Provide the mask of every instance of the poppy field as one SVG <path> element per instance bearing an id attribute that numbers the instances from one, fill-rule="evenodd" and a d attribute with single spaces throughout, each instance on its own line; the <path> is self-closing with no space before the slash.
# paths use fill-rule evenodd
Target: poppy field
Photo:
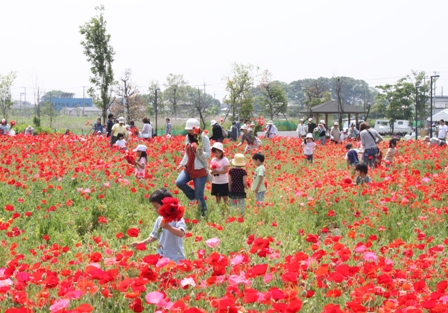
<path id="1" fill-rule="evenodd" d="M 448 168 L 446 148 L 413 141 L 399 142 L 395 163 L 389 168 L 381 167 L 369 172 L 373 184 L 356 186 L 353 170 L 347 169 L 344 146 L 329 144 L 316 150 L 313 165 L 305 162 L 298 138 L 279 138 L 264 140 L 261 150 L 266 156 L 267 190 L 264 206 L 257 206 L 253 195 L 249 190 L 244 217 L 231 208 L 229 216 L 223 214 L 210 195 L 211 183 L 206 184 L 208 215 L 204 218 L 175 185 L 185 137 L 156 137 L 148 146 L 147 178 L 136 181 L 133 168 L 125 159 L 123 153 L 110 148 L 107 138 L 54 135 L 1 137 L 0 182 L 1 205 L 0 222 L 0 311 L 9 313 L 24 312 L 183 312 L 191 313 L 224 312 L 240 313 L 271 312 L 374 312 L 387 313 L 448 312 L 448 198 Z M 176 264 L 155 254 L 156 243 L 132 248 L 131 243 L 148 237 L 158 214 L 148 201 L 153 190 L 162 187 L 169 189 L 185 208 L 187 231 L 184 240 L 186 260 Z M 229 159 L 244 149 L 226 141 L 224 145 Z M 248 154 L 247 171 L 250 177 L 255 169 Z M 127 148 L 135 148 L 139 142 L 134 138 Z M 388 143 L 381 142 L 384 152 Z"/>

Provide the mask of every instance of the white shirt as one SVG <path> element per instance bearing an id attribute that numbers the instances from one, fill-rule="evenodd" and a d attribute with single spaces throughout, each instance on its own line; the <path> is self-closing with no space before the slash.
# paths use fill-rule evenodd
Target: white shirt
<path id="1" fill-rule="evenodd" d="M 447 134 L 448 128 L 448 126 L 444 124 L 445 125 L 439 125 L 438 132 L 438 139 L 440 139 L 444 140 Z"/>
<path id="2" fill-rule="evenodd" d="M 296 132 L 297 132 L 299 136 L 306 136 L 308 128 L 307 125 L 301 124 L 299 124 L 296 130 Z"/>
<path id="3" fill-rule="evenodd" d="M 305 156 L 306 155 L 313 155 L 313 147 L 318 145 L 313 141 L 310 142 L 303 142 L 302 144 Z"/>
<path id="4" fill-rule="evenodd" d="M 152 133 L 153 133 L 152 129 L 153 129 L 152 125 L 148 123 L 145 123 L 141 131 L 143 137 L 146 138 L 152 138 Z"/>
<path id="5" fill-rule="evenodd" d="M 215 163 L 218 167 L 214 170 L 219 171 L 223 171 L 225 166 L 230 166 L 229 160 L 225 157 L 221 159 L 213 158 L 211 162 L 210 167 L 213 171 L 212 167 Z M 229 182 L 228 175 L 227 173 L 223 174 L 219 174 L 219 176 L 213 176 L 213 180 L 212 183 L 215 184 L 226 184 Z"/>
<path id="6" fill-rule="evenodd" d="M 277 127 L 276 126 L 272 124 L 273 125 L 267 125 L 265 129 L 266 133 L 270 132 L 269 133 L 268 139 L 269 138 L 274 138 L 278 131 Z"/>
<path id="7" fill-rule="evenodd" d="M 119 147 L 117 148 L 126 148 L 126 142 L 123 138 L 122 140 L 117 140 L 115 144 L 117 146 Z"/>

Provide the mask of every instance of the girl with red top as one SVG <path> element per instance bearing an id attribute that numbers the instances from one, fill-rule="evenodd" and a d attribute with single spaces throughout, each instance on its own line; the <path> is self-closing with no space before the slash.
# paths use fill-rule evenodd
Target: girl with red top
<path id="1" fill-rule="evenodd" d="M 195 119 L 188 119 L 186 123 L 187 134 L 184 157 L 176 170 L 183 169 L 177 178 L 176 185 L 187 197 L 191 201 L 197 200 L 200 204 L 202 216 L 204 216 L 207 210 L 207 206 L 204 197 L 204 191 L 207 180 L 207 174 L 206 170 L 207 166 L 207 160 L 210 156 L 210 143 L 208 137 L 201 134 L 199 121 Z M 187 184 L 193 179 L 194 189 Z"/>

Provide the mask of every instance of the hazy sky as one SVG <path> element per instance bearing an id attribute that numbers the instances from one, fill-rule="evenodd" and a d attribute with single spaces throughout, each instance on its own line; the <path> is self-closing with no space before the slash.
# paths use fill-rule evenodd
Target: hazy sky
<path id="1" fill-rule="evenodd" d="M 230 73 L 232 62 L 256 65 L 261 70 L 268 69 L 275 79 L 289 83 L 297 79 L 338 76 L 348 76 L 364 80 L 372 86 L 394 81 L 416 70 L 424 70 L 429 75 L 437 71 L 441 77 L 437 84 L 437 95 L 443 87 L 448 95 L 448 49 L 447 22 L 448 2 L 443 0 L 435 1 L 394 0 L 382 1 L 342 0 L 248 1 L 242 0 L 174 1 L 166 0 L 154 1 L 38 0 L 0 0 L 2 44 L 0 50 L 0 75 L 14 70 L 18 74 L 12 90 L 15 100 L 26 90 L 28 101 L 32 100 L 36 87 L 46 91 L 60 89 L 82 97 L 83 86 L 89 86 L 90 66 L 83 53 L 79 27 L 96 15 L 95 5 L 104 4 L 108 31 L 111 35 L 111 43 L 116 52 L 113 66 L 116 78 L 120 77 L 126 68 L 130 68 L 142 92 L 146 92 L 151 80 L 157 80 L 163 84 L 168 73 L 183 74 L 190 85 L 199 86 L 206 84 L 206 91 L 221 100 L 225 95 L 225 83 L 222 78 Z"/>

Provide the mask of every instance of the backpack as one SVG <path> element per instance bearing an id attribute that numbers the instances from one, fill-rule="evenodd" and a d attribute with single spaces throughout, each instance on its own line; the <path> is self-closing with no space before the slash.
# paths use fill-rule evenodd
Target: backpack
<path id="1" fill-rule="evenodd" d="M 222 133 L 222 134 L 224 138 L 228 138 L 228 134 L 227 130 L 223 127 L 221 125 Z"/>

